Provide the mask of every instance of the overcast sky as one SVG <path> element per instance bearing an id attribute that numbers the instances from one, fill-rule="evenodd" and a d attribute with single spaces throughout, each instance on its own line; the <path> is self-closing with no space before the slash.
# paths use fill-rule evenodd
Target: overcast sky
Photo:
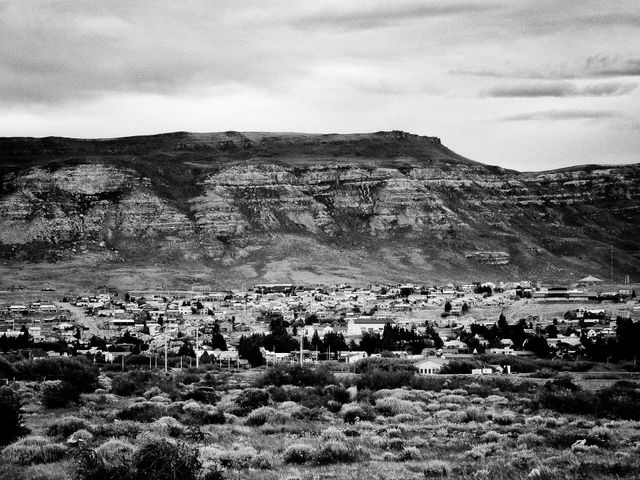
<path id="1" fill-rule="evenodd" d="M 474 160 L 521 170 L 539 170 L 585 163 L 640 163 L 640 0 L 511 0 L 421 1 L 271 0 L 267 1 L 129 0 L 0 0 L 0 136 L 42 136 L 107 137 L 178 131 L 229 131 L 364 132 L 396 129 L 440 137 L 446 146 Z"/>

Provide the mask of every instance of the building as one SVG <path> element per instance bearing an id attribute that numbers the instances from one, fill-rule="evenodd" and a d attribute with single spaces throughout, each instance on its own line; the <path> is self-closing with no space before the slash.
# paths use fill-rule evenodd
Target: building
<path id="1" fill-rule="evenodd" d="M 419 374 L 426 375 L 435 374 L 440 373 L 441 368 L 449 361 L 443 358 L 428 358 L 415 362 L 414 364 Z"/>
<path id="2" fill-rule="evenodd" d="M 398 323 L 394 320 L 388 318 L 378 317 L 360 317 L 358 318 L 349 320 L 347 327 L 347 335 L 350 336 L 361 335 L 366 332 L 373 333 L 382 333 L 384 329 L 385 325 L 389 324 L 394 327 Z"/>

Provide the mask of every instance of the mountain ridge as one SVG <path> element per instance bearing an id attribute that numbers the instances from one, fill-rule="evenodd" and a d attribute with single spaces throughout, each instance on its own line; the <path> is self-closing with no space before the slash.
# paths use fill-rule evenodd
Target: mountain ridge
<path id="1" fill-rule="evenodd" d="M 214 133 L 177 132 L 110 139 L 0 137 L 0 257 L 9 263 L 36 265 L 73 263 L 78 268 L 94 269 L 97 263 L 108 274 L 126 265 L 137 271 L 159 267 L 179 273 L 181 269 L 206 278 L 216 276 L 225 281 L 260 281 L 448 279 L 462 276 L 478 278 L 575 278 L 591 273 L 603 276 L 610 268 L 610 250 L 613 245 L 615 272 L 633 275 L 640 273 L 640 243 L 635 239 L 640 215 L 640 164 L 573 167 L 541 172 L 520 172 L 469 160 L 444 146 L 438 138 L 397 131 L 362 134 L 311 134 L 227 131 Z"/>

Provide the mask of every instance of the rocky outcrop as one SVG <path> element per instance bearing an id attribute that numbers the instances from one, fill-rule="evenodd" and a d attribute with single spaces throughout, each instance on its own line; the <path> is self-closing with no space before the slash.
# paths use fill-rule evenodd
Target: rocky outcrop
<path id="1" fill-rule="evenodd" d="M 82 241 L 112 249 L 131 260 L 173 262 L 218 262 L 227 266 L 250 262 L 256 265 L 291 255 L 280 239 L 294 234 L 332 252 L 363 251 L 367 262 L 381 261 L 434 275 L 434 270 L 450 269 L 520 275 L 527 272 L 597 271 L 608 266 L 610 244 L 629 273 L 640 271 L 637 226 L 640 219 L 640 166 L 586 167 L 539 173 L 518 173 L 469 161 L 444 147 L 436 137 L 421 137 L 401 132 L 349 135 L 265 134 L 229 132 L 218 134 L 177 134 L 96 141 L 65 139 L 0 139 L 2 183 L 0 205 L 0 253 L 7 258 L 36 243 L 47 253 Z"/>

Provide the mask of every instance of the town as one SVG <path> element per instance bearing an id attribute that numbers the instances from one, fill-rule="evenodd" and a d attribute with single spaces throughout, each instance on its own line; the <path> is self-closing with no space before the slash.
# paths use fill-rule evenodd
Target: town
<path id="1" fill-rule="evenodd" d="M 347 285 L 311 286 L 287 284 L 261 284 L 247 290 L 212 291 L 206 286 L 179 291 L 135 291 L 123 293 L 104 287 L 94 292 L 50 300 L 15 302 L 15 298 L 29 296 L 24 292 L 0 305 L 0 353 L 17 353 L 29 359 L 63 356 L 84 356 L 94 364 L 121 368 L 171 369 L 197 366 L 211 363 L 231 369 L 283 363 L 331 362 L 332 368 L 348 370 L 352 364 L 366 357 L 396 357 L 411 360 L 420 374 L 448 373 L 511 374 L 511 368 L 477 361 L 484 354 L 614 362 L 635 359 L 637 330 L 640 308 L 634 289 L 628 285 L 609 287 L 596 277 L 587 277 L 570 286 L 535 284 L 530 281 L 429 286 L 423 285 L 371 285 L 363 289 Z M 57 298 L 56 292 L 30 292 L 30 296 Z"/>

